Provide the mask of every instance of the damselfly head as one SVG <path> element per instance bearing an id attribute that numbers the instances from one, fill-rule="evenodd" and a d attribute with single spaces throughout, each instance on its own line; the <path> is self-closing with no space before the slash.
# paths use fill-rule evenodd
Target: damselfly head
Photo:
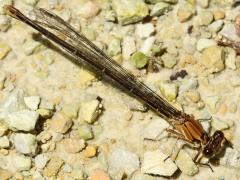
<path id="1" fill-rule="evenodd" d="M 206 145 L 203 150 L 203 154 L 204 156 L 209 158 L 213 157 L 220 152 L 221 148 L 223 147 L 226 140 L 222 131 L 216 131 L 210 138 L 210 139 Z"/>

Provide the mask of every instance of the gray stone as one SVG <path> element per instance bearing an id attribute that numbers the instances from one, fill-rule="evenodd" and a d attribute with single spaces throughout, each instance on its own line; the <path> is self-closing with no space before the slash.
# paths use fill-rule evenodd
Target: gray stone
<path id="1" fill-rule="evenodd" d="M 165 176 L 172 176 L 177 169 L 178 169 L 177 167 L 170 158 L 167 158 L 168 156 L 164 154 L 159 150 L 154 150 L 156 151 L 149 151 L 144 153 L 143 162 L 142 161 L 141 172 L 143 173 L 156 175 Z"/>
<path id="2" fill-rule="evenodd" d="M 198 21 L 199 19 L 199 25 L 206 25 L 204 26 L 208 25 L 213 21 L 214 17 L 212 12 L 208 11 L 201 11 L 199 14 L 198 19 L 199 17 Z"/>
<path id="3" fill-rule="evenodd" d="M 47 154 L 40 154 L 36 156 L 34 160 L 35 164 L 35 167 L 39 169 L 43 169 L 46 165 L 50 158 L 49 157 Z"/>
<path id="4" fill-rule="evenodd" d="M 164 14 L 172 9 L 170 5 L 168 3 L 162 2 L 158 2 L 160 3 L 156 3 L 151 10 L 150 16 L 160 16 Z"/>
<path id="5" fill-rule="evenodd" d="M 144 129 L 142 135 L 143 138 L 146 139 L 157 140 L 159 139 L 161 134 L 165 131 L 165 129 L 169 127 L 169 124 L 163 119 L 159 117 L 159 118 L 152 119 L 147 125 Z"/>
<path id="6" fill-rule="evenodd" d="M 219 20 L 215 21 L 208 26 L 208 28 L 211 32 L 215 32 L 215 33 L 219 32 L 222 28 L 224 24 L 224 21 L 222 20 Z"/>
<path id="7" fill-rule="evenodd" d="M 240 37 L 237 35 L 235 27 L 233 23 L 228 23 L 230 24 L 225 24 L 223 28 L 219 33 L 221 35 L 231 40 L 236 41 L 240 41 Z"/>
<path id="8" fill-rule="evenodd" d="M 179 93 L 181 94 L 190 90 L 196 89 L 198 85 L 198 80 L 194 78 L 186 78 L 182 79 L 179 89 Z"/>
<path id="9" fill-rule="evenodd" d="M 10 129 L 15 130 L 17 130 L 30 131 L 34 129 L 37 121 L 39 117 L 39 114 L 37 112 L 28 110 L 22 110 L 20 111 L 14 112 L 9 114 L 5 120 L 5 121 Z"/>
<path id="10" fill-rule="evenodd" d="M 230 148 L 226 148 L 226 151 L 223 157 L 221 158 L 220 159 L 220 165 L 222 165 L 226 166 L 230 168 L 239 168 L 240 166 L 240 152 L 234 148 L 235 149 Z"/>
<path id="11" fill-rule="evenodd" d="M 37 110 L 38 108 L 38 106 L 40 102 L 40 97 L 38 96 L 30 96 L 28 97 L 24 97 L 24 101 L 27 107 L 32 110 Z"/>
<path id="12" fill-rule="evenodd" d="M 124 173 L 129 177 L 131 177 L 132 173 L 136 171 L 139 167 L 139 159 L 137 155 L 129 151 L 122 149 L 116 149 L 109 155 L 108 159 L 109 165 L 109 171 L 111 175 L 113 175 L 112 177 L 116 177 L 114 175 L 117 174 L 124 174 Z"/>
<path id="13" fill-rule="evenodd" d="M 18 133 L 14 135 L 13 136 L 13 143 L 17 151 L 24 154 L 35 154 L 37 149 L 37 145 L 36 136 L 35 136 L 31 134 L 28 134 Z"/>
<path id="14" fill-rule="evenodd" d="M 173 55 L 168 53 L 166 53 L 162 56 L 161 56 L 164 66 L 164 67 L 168 68 L 172 68 L 177 64 L 177 60 L 176 56 Z"/>
<path id="15" fill-rule="evenodd" d="M 150 35 L 154 33 L 155 29 L 153 24 L 151 23 L 146 23 L 144 24 L 138 24 L 136 25 L 136 29 L 135 31 L 136 35 L 140 37 L 141 38 L 146 38 L 150 36 Z"/>
<path id="16" fill-rule="evenodd" d="M 201 39 L 199 39 L 197 43 L 197 50 L 200 51 L 201 51 L 207 48 L 212 46 L 216 46 L 217 44 L 217 42 L 215 40 L 203 38 Z"/>
<path id="17" fill-rule="evenodd" d="M 23 155 L 17 154 L 16 154 L 12 157 L 13 161 L 14 162 L 12 162 L 14 166 L 14 168 L 15 166 L 17 170 L 22 171 L 26 171 L 30 169 L 31 167 L 31 158 Z"/>

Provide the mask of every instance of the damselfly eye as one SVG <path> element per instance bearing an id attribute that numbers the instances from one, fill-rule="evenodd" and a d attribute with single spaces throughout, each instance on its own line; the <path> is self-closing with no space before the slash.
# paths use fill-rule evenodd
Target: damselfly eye
<path id="1" fill-rule="evenodd" d="M 213 156 L 214 152 L 212 149 L 205 148 L 203 151 L 203 155 L 206 157 L 210 157 Z"/>

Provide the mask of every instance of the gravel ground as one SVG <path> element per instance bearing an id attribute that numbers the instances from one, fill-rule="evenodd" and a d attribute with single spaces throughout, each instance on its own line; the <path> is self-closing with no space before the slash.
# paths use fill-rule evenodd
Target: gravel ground
<path id="1" fill-rule="evenodd" d="M 239 108 L 240 96 L 239 92 L 240 82 L 240 44 L 240 9 L 236 0 L 101 0 L 0 0 L 0 168 L 0 179 L 63 179 L 118 180 L 122 179 L 141 180 L 182 179 L 240 179 L 240 142 Z M 205 130 L 210 134 L 217 130 L 222 130 L 228 140 L 232 142 L 233 148 L 227 147 L 220 157 L 210 163 L 213 169 L 194 163 L 193 158 L 197 152 L 184 145 L 183 141 L 168 136 L 165 130 L 170 124 L 150 110 L 144 112 L 144 106 L 132 96 L 97 75 L 84 65 L 78 66 L 69 61 L 70 57 L 34 30 L 22 23 L 5 15 L 3 8 L 4 4 L 12 4 L 28 16 L 32 16 L 31 10 L 35 7 L 45 8 L 57 14 L 83 34 L 121 65 L 138 77 L 156 92 L 176 107 L 200 120 Z M 226 46 L 219 45 L 219 40 L 224 40 Z M 201 163 L 208 163 L 208 159 L 203 158 Z"/>

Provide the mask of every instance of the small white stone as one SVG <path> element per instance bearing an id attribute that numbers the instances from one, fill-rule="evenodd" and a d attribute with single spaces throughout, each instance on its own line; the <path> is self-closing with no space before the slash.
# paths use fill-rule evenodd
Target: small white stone
<path id="1" fill-rule="evenodd" d="M 9 147 L 10 143 L 8 137 L 6 136 L 2 136 L 4 137 L 0 137 L 0 148 L 5 148 Z"/>
<path id="2" fill-rule="evenodd" d="M 136 52 L 136 48 L 135 39 L 133 37 L 127 36 L 125 37 L 124 38 L 122 44 L 122 49 L 123 59 L 128 60 L 133 53 Z"/>
<path id="3" fill-rule="evenodd" d="M 192 159 L 185 151 L 181 150 L 179 153 L 175 162 L 176 162 L 176 164 L 183 173 L 188 175 L 192 176 L 198 172 L 198 168 L 195 164 Z"/>
<path id="4" fill-rule="evenodd" d="M 215 33 L 219 32 L 222 28 L 224 24 L 224 21 L 222 20 L 219 20 L 215 21 L 208 26 L 208 28 L 211 32 L 215 32 Z"/>
<path id="5" fill-rule="evenodd" d="M 28 134 L 18 133 L 13 136 L 13 142 L 17 151 L 24 154 L 35 154 L 37 149 L 37 145 L 36 136 L 35 136 L 31 134 Z"/>
<path id="6" fill-rule="evenodd" d="M 147 23 L 143 24 L 137 24 L 136 27 L 136 32 L 135 30 L 136 35 L 140 37 L 141 38 L 146 38 L 153 34 L 155 30 L 154 27 L 155 26 L 151 23 Z"/>
<path id="7" fill-rule="evenodd" d="M 231 48 L 227 48 L 226 55 L 225 64 L 229 69 L 236 70 L 237 66 L 236 68 L 236 61 L 237 55 L 235 50 Z"/>
<path id="8" fill-rule="evenodd" d="M 156 40 L 154 36 L 150 36 L 152 37 L 149 37 L 144 41 L 142 46 L 141 47 L 139 51 L 147 55 L 150 54 L 152 47 L 155 41 Z"/>
<path id="9" fill-rule="evenodd" d="M 197 85 L 198 87 L 198 83 L 197 79 L 191 78 L 184 78 L 183 80 L 182 78 L 181 84 L 179 88 L 179 93 L 181 94 L 190 90 L 196 89 Z"/>
<path id="10" fill-rule="evenodd" d="M 170 4 L 163 2 L 158 2 L 160 3 L 156 3 L 151 10 L 150 16 L 160 16 L 169 11 L 171 8 Z"/>
<path id="11" fill-rule="evenodd" d="M 27 107 L 32 110 L 37 110 L 38 108 L 38 106 L 40 102 L 40 97 L 38 96 L 30 96 L 28 97 L 24 97 L 24 101 Z"/>
<path id="12" fill-rule="evenodd" d="M 1 136 L 5 135 L 8 129 L 6 125 L 4 123 L 0 123 L 0 136 Z"/>
<path id="13" fill-rule="evenodd" d="M 40 154 L 36 156 L 34 160 L 35 164 L 35 167 L 39 169 L 43 169 L 46 165 L 50 158 L 49 157 L 47 154 Z"/>
<path id="14" fill-rule="evenodd" d="M 96 16 L 100 10 L 100 7 L 96 5 L 98 4 L 91 1 L 87 1 L 83 6 L 82 5 L 78 12 L 80 16 L 81 16 L 85 18 L 90 18 Z"/>
<path id="15" fill-rule="evenodd" d="M 124 173 L 127 174 L 128 177 L 131 177 L 131 174 L 139 168 L 139 159 L 137 155 L 133 153 L 123 149 L 115 149 L 110 155 L 108 159 L 109 165 L 109 170 L 111 174 L 115 177 L 114 175 L 121 173 L 124 174 Z"/>
<path id="16" fill-rule="evenodd" d="M 228 23 L 230 24 L 225 24 L 223 28 L 219 33 L 221 35 L 231 40 L 236 41 L 240 41 L 240 37 L 237 35 L 235 27 L 233 23 Z"/>
<path id="17" fill-rule="evenodd" d="M 85 102 L 81 104 L 81 109 L 79 113 L 79 117 L 80 119 L 85 121 L 89 123 L 93 123 L 99 115 L 101 112 L 101 111 L 100 107 L 102 106 L 100 102 L 97 100 L 93 100 L 91 101 Z"/>
<path id="18" fill-rule="evenodd" d="M 41 44 L 39 41 L 35 41 L 32 39 L 28 39 L 22 46 L 23 50 L 26 55 L 30 55 L 36 52 L 40 48 Z"/>
<path id="19" fill-rule="evenodd" d="M 37 112 L 28 110 L 22 110 L 20 111 L 14 112 L 8 115 L 8 116 L 5 121 L 9 127 L 10 128 L 14 130 L 15 129 L 17 130 L 30 131 L 34 129 L 37 121 L 39 117 L 39 114 Z"/>
<path id="20" fill-rule="evenodd" d="M 144 153 L 144 155 L 141 170 L 142 173 L 157 175 L 164 176 L 172 176 L 177 169 L 178 169 L 177 167 L 170 158 L 167 159 L 168 156 L 164 154 L 159 150 L 154 150 L 156 151 L 149 151 Z"/>
<path id="21" fill-rule="evenodd" d="M 219 119 L 214 118 L 211 123 L 212 128 L 215 130 L 224 130 L 229 129 L 229 125 L 225 122 Z"/>
<path id="22" fill-rule="evenodd" d="M 197 50 L 201 52 L 203 50 L 207 48 L 212 46 L 216 46 L 217 45 L 216 41 L 210 39 L 202 38 L 203 39 L 199 39 L 197 43 Z"/>
<path id="23" fill-rule="evenodd" d="M 15 154 L 13 158 L 13 164 L 16 169 L 20 171 L 26 171 L 30 169 L 31 167 L 31 158 L 23 155 L 17 154 Z"/>
<path id="24" fill-rule="evenodd" d="M 155 118 L 157 119 L 152 119 L 147 125 L 144 129 L 143 131 L 143 135 L 142 135 L 144 139 L 158 140 L 160 138 L 159 136 L 164 132 L 162 131 L 166 131 L 164 130 L 169 127 L 169 125 L 164 119 L 160 118 Z"/>

